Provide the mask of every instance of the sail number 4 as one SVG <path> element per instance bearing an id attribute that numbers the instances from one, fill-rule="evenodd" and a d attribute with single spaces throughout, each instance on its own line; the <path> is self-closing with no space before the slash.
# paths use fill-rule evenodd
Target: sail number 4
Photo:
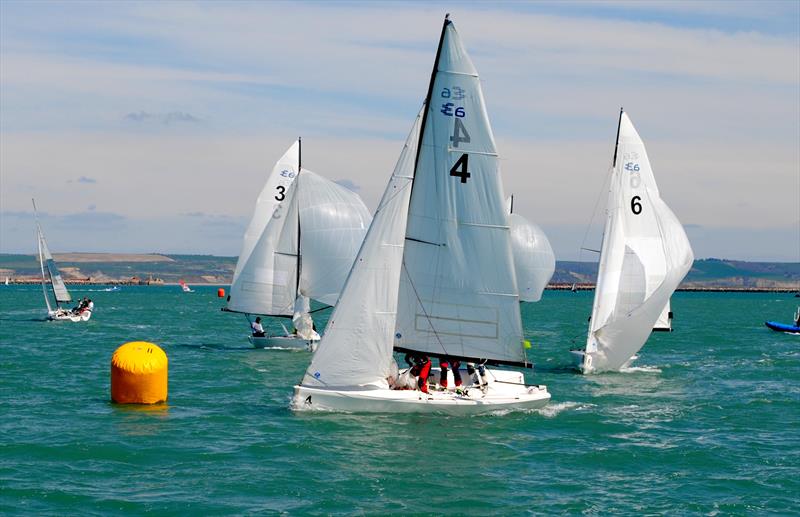
<path id="1" fill-rule="evenodd" d="M 471 177 L 471 175 L 468 171 L 468 154 L 464 153 L 455 163 L 449 172 L 450 176 L 459 177 L 462 183 L 466 183 L 467 179 Z"/>

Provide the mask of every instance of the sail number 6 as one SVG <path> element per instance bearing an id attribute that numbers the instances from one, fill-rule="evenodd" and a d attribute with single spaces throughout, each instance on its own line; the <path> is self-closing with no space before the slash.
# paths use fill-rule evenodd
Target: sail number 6
<path id="1" fill-rule="evenodd" d="M 638 215 L 642 212 L 641 197 L 639 196 L 634 196 L 631 200 L 631 209 L 634 215 Z"/>

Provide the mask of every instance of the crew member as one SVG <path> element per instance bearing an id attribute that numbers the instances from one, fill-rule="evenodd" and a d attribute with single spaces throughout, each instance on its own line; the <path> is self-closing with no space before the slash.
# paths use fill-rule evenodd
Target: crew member
<path id="1" fill-rule="evenodd" d="M 252 333 L 253 337 L 265 337 L 265 333 L 263 327 L 261 323 L 261 318 L 257 317 L 251 324 Z"/>
<path id="2" fill-rule="evenodd" d="M 441 371 L 440 380 L 440 384 L 442 388 L 447 389 L 448 385 L 448 370 L 451 366 L 454 379 L 455 387 L 458 388 L 462 385 L 462 381 L 459 370 L 460 366 L 460 361 L 452 360 L 446 357 L 441 359 L 439 363 Z"/>
<path id="3" fill-rule="evenodd" d="M 427 381 L 431 367 L 431 362 L 429 358 L 423 354 L 409 354 L 411 353 L 405 355 L 405 361 L 411 369 L 411 374 L 417 377 L 417 385 L 420 391 L 424 393 L 429 393 L 427 385 Z"/>

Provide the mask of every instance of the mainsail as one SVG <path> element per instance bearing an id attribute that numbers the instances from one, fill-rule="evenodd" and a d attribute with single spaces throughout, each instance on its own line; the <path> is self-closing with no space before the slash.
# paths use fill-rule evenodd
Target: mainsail
<path id="1" fill-rule="evenodd" d="M 644 344 L 670 297 L 691 267 L 693 260 L 693 254 L 686 234 L 678 219 L 660 197 L 644 145 L 626 113 L 621 112 L 607 210 L 607 218 L 600 260 L 597 284 L 582 368 L 585 372 L 616 370 L 627 364 Z"/>
<path id="2" fill-rule="evenodd" d="M 36 223 L 37 227 L 37 241 L 43 284 L 49 283 L 55 298 L 56 304 L 71 302 L 72 298 L 66 287 L 62 277 L 48 248 L 45 238 L 38 221 L 35 202 L 33 202 L 34 210 L 37 219 Z M 50 302 L 45 290 L 45 298 L 49 312 L 51 309 Z"/>
<path id="3" fill-rule="evenodd" d="M 348 277 L 339 300 L 330 318 L 322 339 L 302 382 L 306 386 L 336 387 L 372 385 L 378 387 L 389 388 L 386 379 L 391 375 L 392 353 L 400 276 L 402 265 L 409 197 L 411 192 L 419 130 L 422 116 L 421 112 L 415 122 L 377 209 Z"/>
<path id="4" fill-rule="evenodd" d="M 543 230 L 538 226 L 520 215 L 513 213 L 513 195 L 506 200 L 511 236 L 512 247 L 517 283 L 521 301 L 530 302 L 536 302 L 541 299 L 543 291 L 554 274 L 555 268 L 555 257 L 551 246 Z"/>
<path id="5" fill-rule="evenodd" d="M 236 280 L 262 235 L 267 224 L 271 219 L 275 210 L 285 198 L 286 192 L 300 170 L 300 150 L 301 142 L 299 138 L 276 163 L 262 190 L 257 199 L 256 206 L 245 234 L 242 247 L 234 273 L 233 280 Z"/>
<path id="6" fill-rule="evenodd" d="M 434 356 L 522 365 L 529 365 L 523 345 L 518 293 L 511 247 L 511 241 L 495 145 L 477 73 L 452 23 L 445 19 L 422 120 L 409 208 L 397 313 L 395 350 L 422 353 Z"/>
<path id="7" fill-rule="evenodd" d="M 369 212 L 357 194 L 306 169 L 299 169 L 285 189 L 281 184 L 269 191 L 273 176 L 263 191 L 269 193 L 277 203 L 261 228 L 261 232 L 256 238 L 248 232 L 245 237 L 245 250 L 237 265 L 238 273 L 234 278 L 227 307 L 230 311 L 264 315 L 292 317 L 297 315 L 297 307 L 303 312 L 308 305 L 308 298 L 334 305 L 371 219 Z M 263 192 L 256 209 L 256 214 L 263 212 Z M 302 317 L 300 328 L 305 329 L 309 320 Z M 255 217 L 250 228 L 257 227 Z"/>

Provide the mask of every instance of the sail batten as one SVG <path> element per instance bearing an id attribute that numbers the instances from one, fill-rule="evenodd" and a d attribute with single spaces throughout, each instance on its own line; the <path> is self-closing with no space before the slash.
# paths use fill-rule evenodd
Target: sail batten
<path id="1" fill-rule="evenodd" d="M 621 111 L 601 256 L 583 367 L 587 371 L 617 370 L 629 362 L 644 344 L 672 294 L 691 267 L 693 255 L 688 239 L 679 221 L 660 197 L 644 145 L 626 113 Z"/>

